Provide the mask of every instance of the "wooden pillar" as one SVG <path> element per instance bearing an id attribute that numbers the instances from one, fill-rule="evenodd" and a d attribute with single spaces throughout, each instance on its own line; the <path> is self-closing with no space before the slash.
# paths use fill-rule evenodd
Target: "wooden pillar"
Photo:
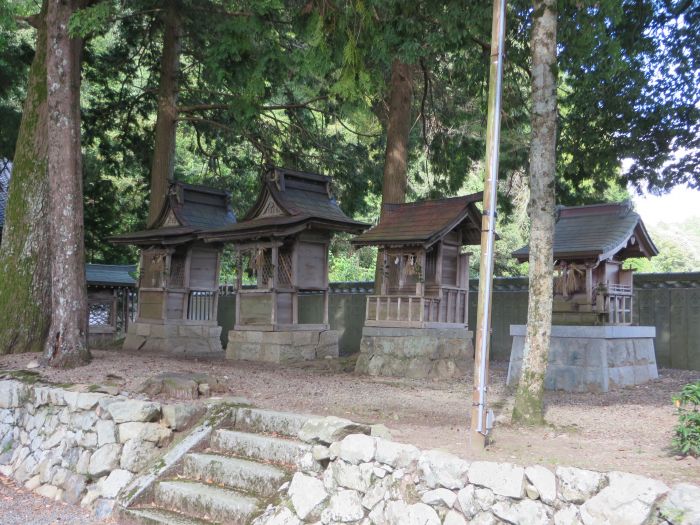
<path id="1" fill-rule="evenodd" d="M 383 250 L 381 280 L 380 295 L 386 295 L 387 291 L 387 260 L 388 255 L 387 252 L 387 247 L 384 247 Z"/>
<path id="2" fill-rule="evenodd" d="M 242 253 L 239 247 L 237 245 L 235 249 L 236 253 L 236 276 L 235 315 L 234 326 L 235 326 L 240 324 L 240 318 L 242 295 L 241 296 L 242 284 Z"/>
<path id="3" fill-rule="evenodd" d="M 278 272 L 279 268 L 278 263 L 278 246 L 274 243 L 271 249 L 272 280 L 271 307 L 271 323 L 273 326 L 273 331 L 277 321 L 277 298 L 278 276 Z"/>
<path id="4" fill-rule="evenodd" d="M 593 304 L 593 295 L 592 276 L 592 272 L 593 268 L 588 264 L 586 264 L 586 293 L 588 304 L 591 305 Z"/>

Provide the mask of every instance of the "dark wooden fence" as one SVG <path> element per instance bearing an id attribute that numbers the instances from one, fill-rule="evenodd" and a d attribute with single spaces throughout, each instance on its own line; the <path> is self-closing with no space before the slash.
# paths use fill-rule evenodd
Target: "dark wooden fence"
<path id="1" fill-rule="evenodd" d="M 700 370 L 700 273 L 675 273 L 671 274 L 640 274 L 635 276 L 634 323 L 644 325 L 652 325 L 657 327 L 656 347 L 657 359 L 660 366 L 685 369 Z M 494 279 L 494 292 L 492 310 L 491 358 L 497 360 L 508 360 L 512 341 L 509 330 L 511 324 L 525 324 L 527 316 L 527 278 L 500 278 Z M 373 293 L 373 282 L 355 283 L 332 283 L 329 304 L 329 320 L 332 329 L 341 331 L 340 346 L 341 355 L 348 355 L 359 351 L 365 308 L 366 296 Z M 235 304 L 235 296 L 222 296 L 219 300 L 218 320 L 222 328 L 222 343 L 226 345 L 228 331 L 232 329 Z M 315 294 L 300 296 L 300 322 L 309 322 L 321 316 L 322 296 Z M 473 280 L 470 290 L 469 309 L 469 326 L 475 326 L 477 281 Z"/>

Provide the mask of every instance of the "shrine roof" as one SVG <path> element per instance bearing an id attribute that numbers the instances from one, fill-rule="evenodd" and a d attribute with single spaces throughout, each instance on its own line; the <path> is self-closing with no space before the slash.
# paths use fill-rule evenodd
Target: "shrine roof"
<path id="1" fill-rule="evenodd" d="M 483 199 L 483 193 L 479 192 L 470 195 L 400 204 L 387 204 L 383 206 L 380 222 L 375 226 L 352 240 L 352 244 L 357 246 L 372 245 L 422 245 L 427 248 L 440 240 L 451 231 L 462 228 L 462 244 L 478 244 L 480 240 L 480 228 L 481 212 L 475 204 Z"/>
<path id="2" fill-rule="evenodd" d="M 136 281 L 132 275 L 136 272 L 136 265 L 118 265 L 96 264 L 86 264 L 86 280 L 88 286 L 104 286 L 127 287 L 135 287 Z"/>
<path id="3" fill-rule="evenodd" d="M 658 254 L 658 250 L 651 239 L 640 216 L 633 210 L 629 202 L 569 207 L 559 207 L 554 236 L 553 255 L 555 259 L 584 259 L 602 261 L 616 256 L 621 260 L 632 257 L 651 257 Z M 528 261 L 529 245 L 513 252 L 513 256 L 521 262 Z"/>
<path id="4" fill-rule="evenodd" d="M 111 242 L 127 244 L 181 244 L 195 239 L 198 232 L 208 229 L 216 228 L 235 223 L 236 219 L 230 205 L 230 195 L 226 192 L 203 186 L 193 185 L 180 182 L 172 182 L 167 196 L 161 211 L 151 227 L 145 230 L 119 235 L 111 238 Z"/>
<path id="5" fill-rule="evenodd" d="M 278 237 L 290 235 L 302 230 L 312 228 L 330 231 L 346 231 L 355 233 L 364 230 L 368 225 L 350 218 L 343 212 L 331 193 L 331 179 L 327 176 L 274 167 L 270 167 L 263 176 L 261 191 L 255 203 L 240 222 L 202 232 L 201 237 L 208 241 L 219 240 L 242 240 L 267 236 Z"/>

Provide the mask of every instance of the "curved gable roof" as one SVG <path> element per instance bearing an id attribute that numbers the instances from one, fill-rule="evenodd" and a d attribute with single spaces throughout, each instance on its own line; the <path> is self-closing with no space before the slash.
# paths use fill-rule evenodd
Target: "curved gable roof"
<path id="1" fill-rule="evenodd" d="M 350 218 L 342 211 L 331 193 L 331 179 L 323 175 L 303 172 L 282 168 L 272 167 L 264 174 L 261 190 L 255 203 L 239 223 L 201 233 L 201 237 L 207 240 L 223 239 L 238 240 L 266 235 L 281 236 L 293 234 L 309 225 L 326 230 L 356 232 L 364 230 L 368 225 Z"/>
<path id="2" fill-rule="evenodd" d="M 403 204 L 388 204 L 383 206 L 381 220 L 376 226 L 351 241 L 353 245 L 422 245 L 427 248 L 441 239 L 451 231 L 461 227 L 463 231 L 463 244 L 478 244 L 480 240 L 480 221 L 481 213 L 475 204 L 483 199 L 483 193 L 479 192 L 469 195 L 458 197 L 421 201 Z"/>
<path id="3" fill-rule="evenodd" d="M 573 207 L 560 207 L 554 233 L 553 255 L 554 259 L 593 259 L 601 261 L 617 255 L 622 259 L 633 257 L 651 257 L 658 254 L 658 250 L 651 239 L 639 215 L 633 211 L 629 203 L 612 203 Z M 521 262 L 527 261 L 529 254 L 529 245 L 513 252 L 513 256 Z"/>

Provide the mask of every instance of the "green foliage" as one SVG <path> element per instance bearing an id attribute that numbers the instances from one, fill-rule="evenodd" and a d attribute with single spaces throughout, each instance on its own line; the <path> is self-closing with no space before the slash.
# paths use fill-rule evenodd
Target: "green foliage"
<path id="1" fill-rule="evenodd" d="M 375 275 L 375 267 L 377 255 L 377 249 L 373 247 L 365 247 L 357 249 L 353 248 L 350 244 L 348 235 L 336 235 L 332 241 L 329 253 L 329 280 L 332 282 L 343 282 L 374 281 Z"/>
<path id="2" fill-rule="evenodd" d="M 673 400 L 678 412 L 678 423 L 674 430 L 674 437 L 672 443 L 675 449 L 682 455 L 690 455 L 696 457 L 700 457 L 700 381 L 685 385 L 679 395 L 674 396 Z"/>
<path id="3" fill-rule="evenodd" d="M 700 271 L 700 217 L 691 217 L 680 223 L 661 223 L 647 227 L 653 241 L 659 250 L 659 255 L 650 259 L 630 259 L 625 262 L 626 266 L 632 268 L 641 273 L 656 273 L 695 272 Z"/>

